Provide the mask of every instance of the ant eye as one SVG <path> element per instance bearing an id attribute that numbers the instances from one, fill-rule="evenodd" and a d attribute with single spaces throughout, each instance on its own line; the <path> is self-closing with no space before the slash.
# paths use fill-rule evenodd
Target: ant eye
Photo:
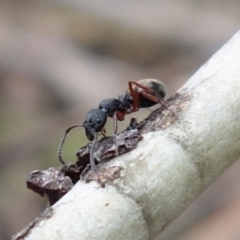
<path id="1" fill-rule="evenodd" d="M 100 118 L 96 119 L 97 123 L 100 123 L 102 121 L 99 119 Z"/>

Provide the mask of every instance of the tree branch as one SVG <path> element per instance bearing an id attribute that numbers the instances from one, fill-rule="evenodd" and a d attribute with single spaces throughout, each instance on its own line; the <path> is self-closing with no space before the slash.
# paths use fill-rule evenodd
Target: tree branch
<path id="1" fill-rule="evenodd" d="M 183 108 L 177 115 L 177 119 L 164 129 L 143 134 L 143 140 L 139 142 L 136 149 L 128 153 L 103 164 L 105 166 L 120 166 L 122 169 L 119 177 L 114 180 L 103 188 L 96 182 L 87 183 L 80 181 L 62 198 L 48 210 L 48 214 L 42 217 L 25 235 L 24 239 L 30 240 L 53 239 L 125 239 L 153 239 L 171 222 L 198 196 L 239 157 L 240 151 L 240 31 L 206 63 L 199 70 L 178 92 L 180 96 L 187 96 L 186 101 L 182 104 Z M 158 126 L 158 118 L 154 126 Z"/>

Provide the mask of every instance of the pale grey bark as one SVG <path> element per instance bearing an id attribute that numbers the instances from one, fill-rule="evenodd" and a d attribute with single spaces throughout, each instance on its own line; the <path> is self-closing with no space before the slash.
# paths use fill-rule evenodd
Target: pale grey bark
<path id="1" fill-rule="evenodd" d="M 240 156 L 240 32 L 239 32 L 205 64 L 199 70 L 178 92 L 189 96 L 189 102 L 177 116 L 177 120 L 165 129 L 144 134 L 136 149 L 107 163 L 112 166 L 122 166 L 121 177 L 115 180 L 112 184 L 102 188 L 95 182 L 88 183 L 78 182 L 70 192 L 54 205 L 51 216 L 40 221 L 28 234 L 25 239 L 43 240 L 50 239 L 79 239 L 83 240 L 96 239 L 132 239 L 153 239 L 171 222 L 225 170 Z"/>

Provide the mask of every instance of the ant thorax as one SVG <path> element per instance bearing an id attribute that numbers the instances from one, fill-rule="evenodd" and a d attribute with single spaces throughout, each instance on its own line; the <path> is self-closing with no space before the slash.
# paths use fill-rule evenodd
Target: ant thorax
<path id="1" fill-rule="evenodd" d="M 131 109 L 132 105 L 132 98 L 131 96 L 127 97 L 124 95 L 120 96 L 119 95 L 118 99 L 112 98 L 106 99 L 102 101 L 99 105 L 99 109 L 107 114 L 107 116 L 112 117 L 113 117 L 116 112 L 120 112 L 125 113 L 130 109 Z"/>
<path id="2" fill-rule="evenodd" d="M 126 112 L 126 113 L 132 108 L 133 104 L 133 99 L 131 95 L 125 94 L 126 95 L 122 95 L 118 97 L 118 111 L 122 112 Z"/>
<path id="3" fill-rule="evenodd" d="M 100 103 L 98 108 L 102 111 L 106 113 L 108 117 L 113 117 L 114 113 L 118 111 L 118 107 L 119 103 L 118 104 L 118 99 L 113 98 L 109 98 L 104 100 Z"/>

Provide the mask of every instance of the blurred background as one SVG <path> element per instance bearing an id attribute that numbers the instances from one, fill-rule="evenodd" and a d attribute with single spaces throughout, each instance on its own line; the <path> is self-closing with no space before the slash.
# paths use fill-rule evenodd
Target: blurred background
<path id="1" fill-rule="evenodd" d="M 33 170 L 46 168 L 60 165 L 57 158 L 57 147 L 66 128 L 77 123 L 82 123 L 88 110 L 97 107 L 99 102 L 105 98 L 116 97 L 126 91 L 128 81 L 146 78 L 159 78 L 169 87 L 169 96 L 173 93 L 238 30 L 240 18 L 240 0 L 164 0 L 136 1 L 132 0 L 118 1 L 105 0 L 97 1 L 70 0 L 66 1 L 56 0 L 20 0 L 16 1 L 0 0 L 0 169 L 0 240 L 8 239 L 41 213 L 46 205 L 46 200 L 27 189 L 25 185 L 26 175 Z M 240 162 L 238 161 L 230 168 L 199 197 L 158 237 L 159 240 L 182 239 L 240 239 Z M 88 142 L 81 128 L 69 134 L 62 156 L 69 162 L 74 162 L 76 150 Z M 141 111 L 131 115 L 137 117 L 139 121 L 149 114 L 149 110 Z M 108 120 L 107 134 L 112 135 L 112 121 Z M 120 124 L 120 129 L 124 129 L 129 122 L 129 118 Z"/>

